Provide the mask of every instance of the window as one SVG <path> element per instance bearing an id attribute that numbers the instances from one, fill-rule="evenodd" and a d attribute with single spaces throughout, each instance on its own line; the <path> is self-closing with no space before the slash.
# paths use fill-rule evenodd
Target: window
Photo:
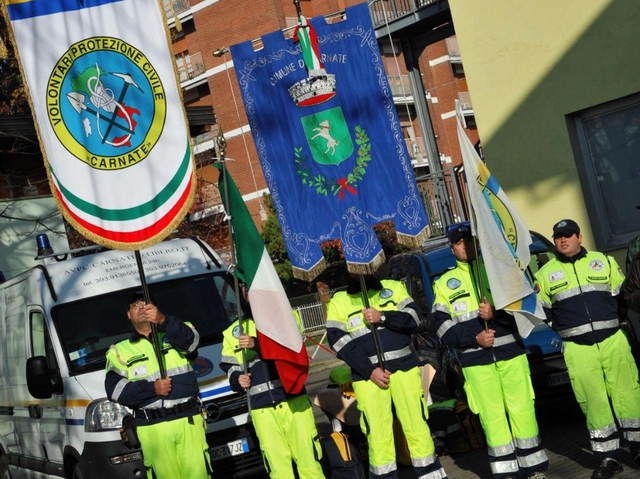
<path id="1" fill-rule="evenodd" d="M 636 208 L 640 203 L 638 192 L 640 188 L 640 94 L 636 94 L 576 113 L 569 118 L 569 126 L 573 139 L 574 153 L 597 247 L 603 250 L 608 250 L 624 247 L 640 232 L 640 211 Z"/>
<path id="2" fill-rule="evenodd" d="M 58 368 L 54 350 L 45 325 L 45 318 L 43 312 L 34 310 L 30 312 L 31 342 L 31 356 L 46 356 L 48 368 L 57 372 Z M 55 376 L 52 382 L 55 393 L 60 394 L 63 392 L 63 384 L 60 376 Z"/>

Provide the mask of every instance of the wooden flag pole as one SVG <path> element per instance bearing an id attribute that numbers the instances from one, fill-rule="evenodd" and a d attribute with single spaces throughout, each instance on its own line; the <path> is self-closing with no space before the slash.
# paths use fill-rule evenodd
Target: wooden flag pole
<path id="1" fill-rule="evenodd" d="M 156 323 L 150 323 L 151 327 L 151 335 L 150 339 L 154 349 L 159 366 L 161 378 L 164 379 L 167 377 L 166 368 L 164 362 L 157 332 Z M 144 271 L 141 255 L 139 250 L 134 251 L 139 273 L 141 284 L 143 290 L 144 300 L 146 304 L 151 304 L 151 299 Z"/>

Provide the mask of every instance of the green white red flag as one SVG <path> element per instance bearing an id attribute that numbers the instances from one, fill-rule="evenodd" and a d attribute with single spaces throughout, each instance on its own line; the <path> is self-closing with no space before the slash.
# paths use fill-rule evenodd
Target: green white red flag
<path id="1" fill-rule="evenodd" d="M 52 192 L 63 215 L 80 233 L 95 242 L 111 248 L 130 250 L 144 248 L 160 241 L 173 230 L 189 209 L 194 197 L 195 183 L 194 165 L 187 125 L 164 15 L 158 0 L 4 0 L 3 8 L 18 54 L 24 79 L 27 85 Z"/>
<path id="2" fill-rule="evenodd" d="M 231 218 L 233 237 L 237 258 L 237 264 L 235 273 L 240 280 L 245 282 L 248 294 L 254 321 L 257 328 L 261 354 L 264 359 L 274 360 L 281 380 L 286 391 L 292 394 L 301 392 L 308 375 L 309 363 L 299 327 L 281 282 L 260 235 L 246 206 L 231 176 L 226 171 L 220 175 L 219 188 L 227 213 Z M 216 167 L 222 171 L 224 167 L 218 163 Z M 228 185 L 228 196 L 224 184 Z M 225 173 L 227 178 L 225 183 L 224 178 Z"/>

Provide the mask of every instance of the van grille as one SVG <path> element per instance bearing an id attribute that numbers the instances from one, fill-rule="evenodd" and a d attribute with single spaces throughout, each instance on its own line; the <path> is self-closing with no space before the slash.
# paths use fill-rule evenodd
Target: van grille
<path id="1" fill-rule="evenodd" d="M 231 418 L 238 415 L 248 413 L 248 409 L 246 395 L 245 393 L 236 393 L 234 394 L 210 400 L 203 403 L 208 415 L 208 422 L 214 422 Z"/>

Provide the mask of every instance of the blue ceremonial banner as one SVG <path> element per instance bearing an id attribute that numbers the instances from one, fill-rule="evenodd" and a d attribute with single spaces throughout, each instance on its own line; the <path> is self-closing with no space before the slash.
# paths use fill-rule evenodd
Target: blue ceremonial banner
<path id="1" fill-rule="evenodd" d="M 363 4 L 346 9 L 344 20 L 329 23 L 322 17 L 306 21 L 303 16 L 293 39 L 285 39 L 283 32 L 277 31 L 261 37 L 263 47 L 256 52 L 251 41 L 232 46 L 231 50 L 250 126 L 296 277 L 310 280 L 325 268 L 320 243 L 339 237 L 350 272 L 371 274 L 385 259 L 373 228 L 374 224 L 394 219 L 399 242 L 418 246 L 428 237 L 428 221 L 417 186 L 367 6 Z"/>

